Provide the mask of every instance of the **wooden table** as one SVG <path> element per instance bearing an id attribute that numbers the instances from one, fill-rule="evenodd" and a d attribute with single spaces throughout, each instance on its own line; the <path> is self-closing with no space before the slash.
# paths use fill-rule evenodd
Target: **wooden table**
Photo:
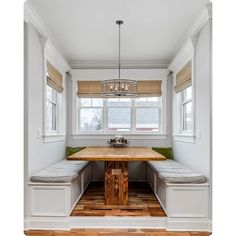
<path id="1" fill-rule="evenodd" d="M 157 161 L 164 160 L 167 158 L 147 147 L 128 147 L 124 148 L 102 147 L 88 147 L 72 155 L 67 158 L 69 160 L 76 160 L 99 161 L 105 161 L 105 205 L 126 205 L 128 202 L 128 161 L 149 161 L 153 160 Z"/>

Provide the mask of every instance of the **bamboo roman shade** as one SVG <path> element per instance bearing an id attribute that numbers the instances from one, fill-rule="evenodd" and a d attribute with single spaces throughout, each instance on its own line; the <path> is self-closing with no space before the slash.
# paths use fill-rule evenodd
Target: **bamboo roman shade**
<path id="1" fill-rule="evenodd" d="M 176 79 L 175 92 L 178 93 L 182 91 L 192 85 L 192 75 L 191 62 L 190 60 L 176 75 Z"/>
<path id="2" fill-rule="evenodd" d="M 54 89 L 59 93 L 62 93 L 64 89 L 63 86 L 63 77 L 61 73 L 54 67 L 48 62 L 47 63 L 47 85 Z"/>
<path id="3" fill-rule="evenodd" d="M 77 81 L 77 93 L 78 97 L 83 98 L 95 98 L 102 97 L 101 92 L 102 92 L 102 88 L 101 81 Z"/>
<path id="4" fill-rule="evenodd" d="M 102 88 L 101 81 L 77 81 L 77 93 L 78 97 L 83 98 L 93 98 L 102 97 Z M 137 81 L 137 96 L 140 97 L 152 97 L 156 96 L 157 97 L 162 95 L 161 87 L 162 81 L 160 80 L 156 80 L 154 81 Z"/>
<path id="5" fill-rule="evenodd" d="M 162 81 L 160 80 L 150 80 L 146 81 L 137 81 L 137 89 L 138 97 L 158 97 L 162 95 L 162 92 L 161 87 Z"/>

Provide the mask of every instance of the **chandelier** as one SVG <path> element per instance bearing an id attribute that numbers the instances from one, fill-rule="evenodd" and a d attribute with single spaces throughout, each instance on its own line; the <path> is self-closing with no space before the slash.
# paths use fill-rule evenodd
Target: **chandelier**
<path id="1" fill-rule="evenodd" d="M 136 96 L 137 94 L 137 83 L 135 80 L 125 79 L 121 79 L 120 76 L 121 65 L 120 58 L 121 45 L 120 41 L 121 35 L 120 30 L 121 26 L 123 23 L 123 21 L 117 19 L 116 24 L 119 25 L 119 62 L 118 66 L 119 70 L 118 79 L 115 79 L 105 80 L 101 82 L 102 84 L 102 95 L 106 97 L 111 97 Z"/>

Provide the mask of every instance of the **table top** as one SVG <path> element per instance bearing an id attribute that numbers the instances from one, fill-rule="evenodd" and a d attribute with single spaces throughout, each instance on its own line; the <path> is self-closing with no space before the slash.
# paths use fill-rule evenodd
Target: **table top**
<path id="1" fill-rule="evenodd" d="M 67 158 L 69 160 L 77 160 L 98 161 L 151 161 L 155 160 L 157 161 L 166 160 L 166 158 L 162 155 L 161 154 L 154 151 L 151 148 L 147 147 L 126 147 L 122 148 L 106 147 L 88 147 L 76 153 L 75 153 Z"/>

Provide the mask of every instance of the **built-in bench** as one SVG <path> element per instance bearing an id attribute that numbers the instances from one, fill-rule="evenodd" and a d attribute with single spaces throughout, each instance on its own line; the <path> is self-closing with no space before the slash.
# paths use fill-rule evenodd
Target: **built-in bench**
<path id="1" fill-rule="evenodd" d="M 88 185 L 90 181 L 91 177 L 91 170 L 90 163 L 86 161 L 73 161 L 63 160 L 44 169 L 39 172 L 34 174 L 31 178 L 29 184 L 29 213 L 30 217 L 68 217 L 72 211 L 74 207 L 84 192 Z"/>
<path id="2" fill-rule="evenodd" d="M 168 227 L 174 229 L 178 228 L 178 221 L 183 219 L 187 221 L 197 222 L 205 222 L 208 218 L 208 193 L 209 185 L 205 176 L 201 174 L 195 172 L 188 168 L 184 165 L 173 160 L 166 159 L 168 160 L 158 162 L 154 161 L 148 162 L 148 181 L 155 194 L 168 217 Z"/>

